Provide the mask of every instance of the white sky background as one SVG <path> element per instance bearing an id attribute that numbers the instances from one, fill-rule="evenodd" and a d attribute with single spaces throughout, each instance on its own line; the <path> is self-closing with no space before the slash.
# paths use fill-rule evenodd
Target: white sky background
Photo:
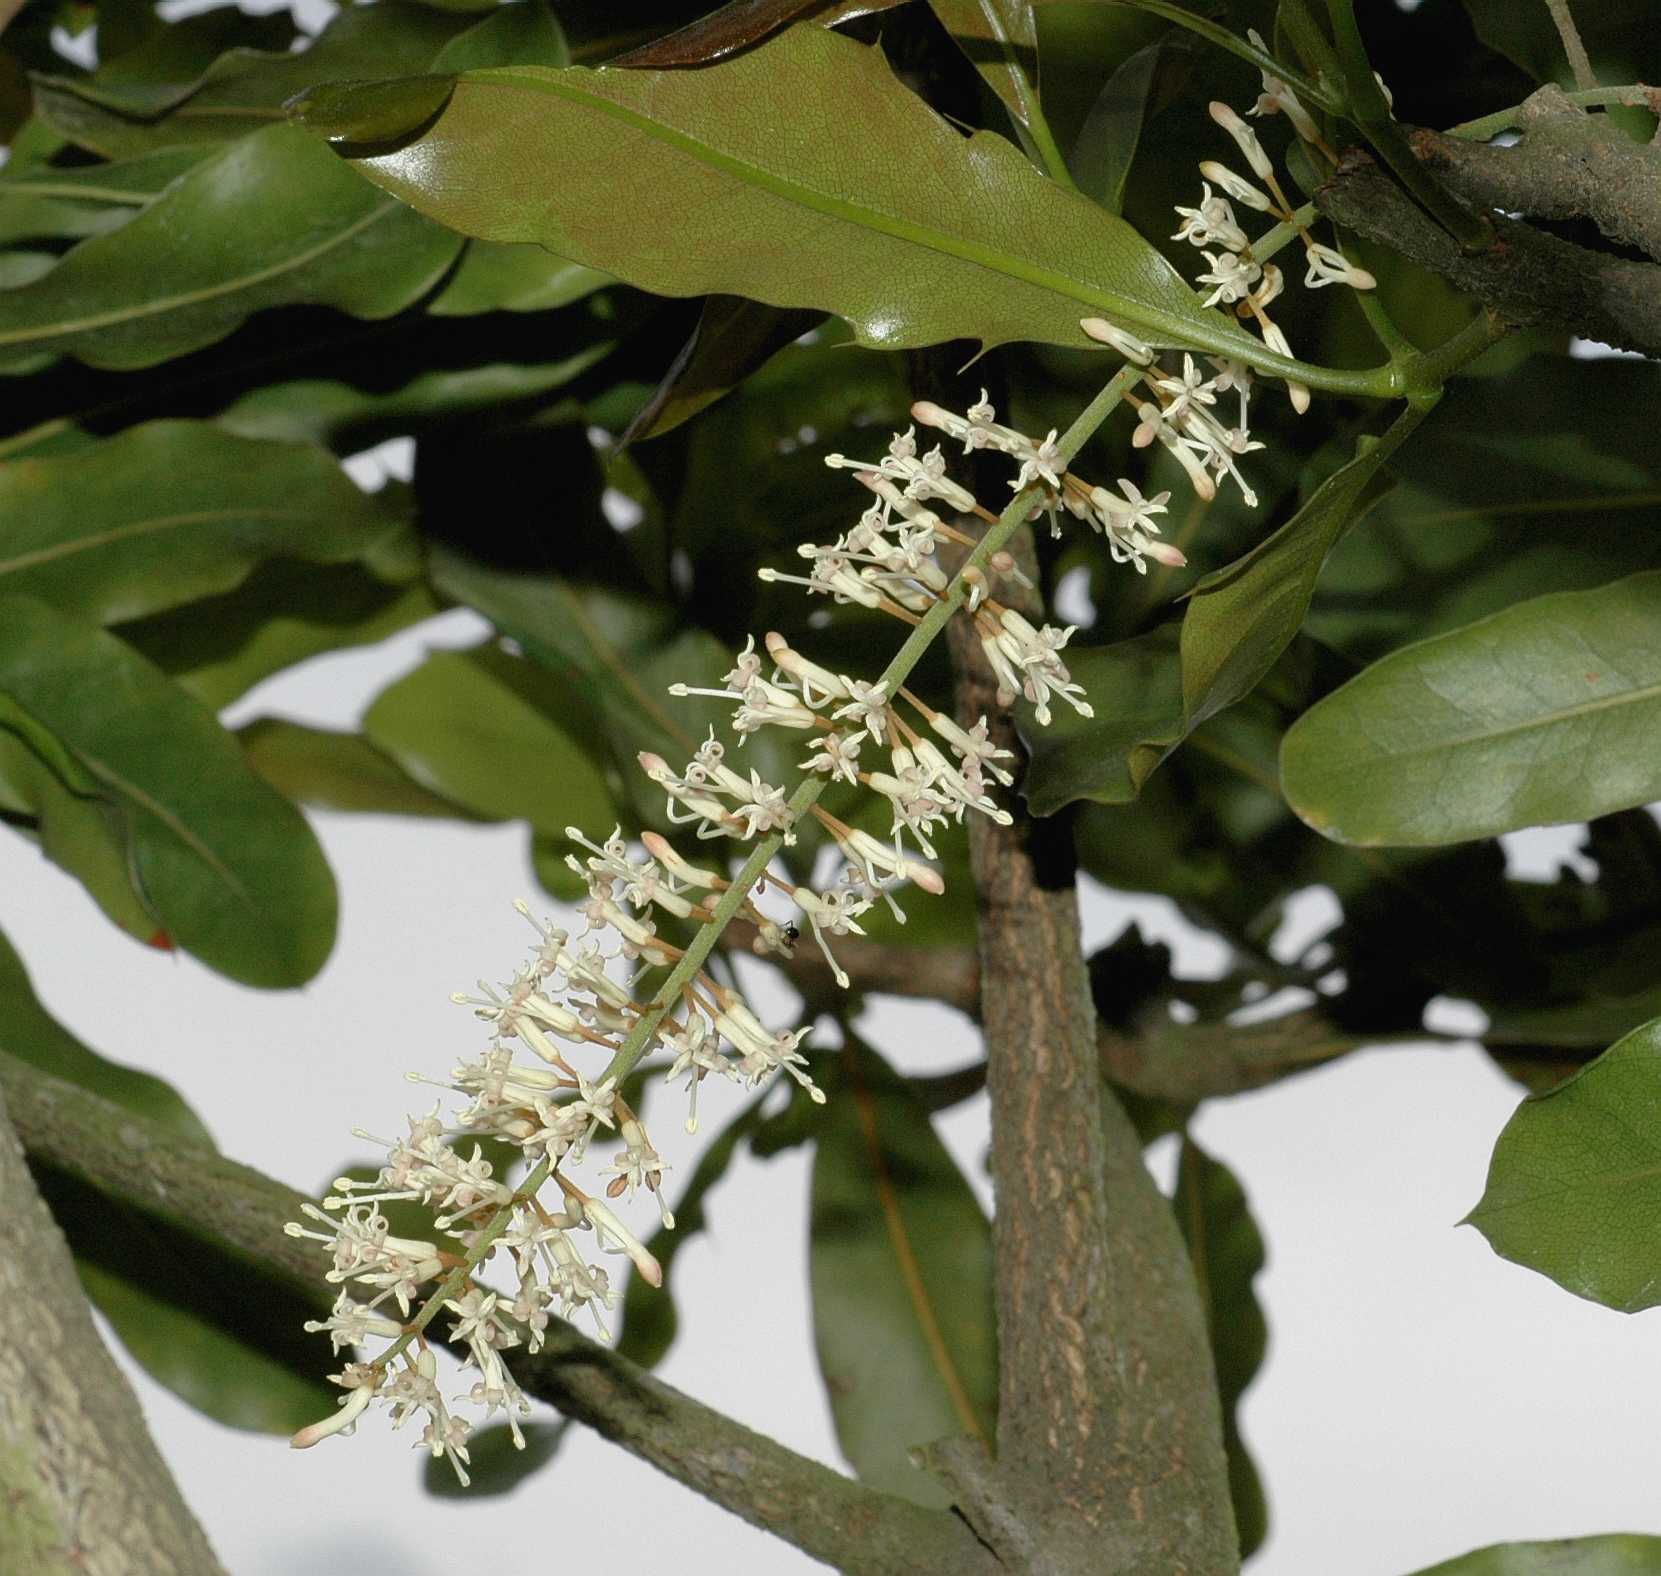
<path id="1" fill-rule="evenodd" d="M 1600 1310 L 1495 1257 L 1473 1230 L 1454 1225 L 1479 1194 L 1492 1142 L 1519 1095 L 1473 1047 L 1370 1052 L 1258 1094 L 1207 1106 L 1195 1136 L 1240 1174 L 1270 1248 L 1259 1288 L 1271 1331 L 1271 1357 L 1245 1402 L 1244 1426 L 1268 1485 L 1274 1529 L 1253 1576 L 1396 1576 L 1491 1540 L 1661 1529 L 1656 1321 Z M 342 886 L 341 940 L 321 977 L 299 993 L 246 992 L 182 957 L 151 953 L 116 933 L 79 889 L 19 838 L 0 840 L 0 915 L 48 1007 L 98 1050 L 166 1076 L 190 1099 L 228 1153 L 303 1189 L 315 1189 L 362 1147 L 347 1129 L 395 1130 L 423 1094 L 402 1081 L 409 1068 L 442 1073 L 475 1030 L 446 992 L 512 970 L 529 936 L 509 900 L 533 892 L 521 830 L 323 814 L 314 817 Z M 615 1557 L 620 1534 L 633 1540 L 648 1564 L 758 1576 L 818 1568 L 590 1435 L 573 1429 L 556 1461 L 508 1500 L 459 1506 L 427 1497 L 409 1444 L 372 1416 L 356 1436 L 303 1453 L 208 1422 L 139 1376 L 137 1383 L 156 1437 L 226 1565 L 239 1576 L 298 1576 L 349 1569 L 356 1576 L 439 1576 L 478 1538 L 500 1576 L 539 1576 L 551 1563 Z M 714 1197 L 711 1228 L 674 1265 L 682 1332 L 661 1372 L 668 1380 L 820 1460 L 838 1460 L 812 1354 L 805 1267 L 807 1155 L 801 1150 L 771 1162 L 741 1161 Z M 372 650 L 329 657 L 271 682 L 238 705 L 233 721 L 268 710 L 324 725 L 347 726 L 376 691 L 435 644 L 470 644 L 483 625 L 455 612 Z M 906 1072 L 957 1067 L 977 1048 L 970 1024 L 943 1008 L 896 1002 L 869 1015 L 870 1037 Z M 1108 940 L 1133 912 L 1196 973 L 1214 965 L 1214 949 L 1161 902 L 1089 890 L 1084 909 L 1089 942 Z M 946 1139 L 985 1197 L 983 1098 L 946 1118 Z M 685 1178 L 692 1153 L 733 1107 L 712 1089 L 697 1142 L 660 1114 L 653 1133 Z M 1532 833 L 1521 855 L 1547 870 L 1566 841 Z M 770 1004 L 775 1022 L 791 1011 L 782 989 Z"/>

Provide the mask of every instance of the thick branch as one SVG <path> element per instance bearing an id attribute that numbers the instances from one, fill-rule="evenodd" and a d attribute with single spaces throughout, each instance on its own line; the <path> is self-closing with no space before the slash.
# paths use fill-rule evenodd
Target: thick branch
<path id="1" fill-rule="evenodd" d="M 1605 114 L 1590 114 L 1554 85 L 1539 89 L 1525 102 L 1516 120 L 1521 136 L 1513 146 L 1501 146 L 1419 129 L 1410 138 L 1415 156 L 1457 194 L 1476 205 L 1545 220 L 1590 218 L 1608 239 L 1636 247 L 1661 261 L 1661 146 L 1634 140 Z"/>
<path id="2" fill-rule="evenodd" d="M 930 1572 L 992 1576 L 995 1564 L 961 1519 L 874 1492 L 714 1411 L 555 1319 L 541 1355 L 520 1356 L 512 1367 L 527 1393 L 549 1402 L 745 1520 L 848 1572 L 874 1576 L 924 1576 Z M 33 1157 L 262 1265 L 329 1305 L 320 1272 L 325 1263 L 313 1245 L 283 1235 L 283 1224 L 296 1217 L 303 1195 L 210 1149 L 0 1052 L 0 1087 L 23 1145 Z M 149 1572 L 176 1568 L 160 1561 L 116 1569 Z M 4 1298 L 4 1307 L 24 1307 L 20 1294 Z M 0 1197 L 17 1196 L 0 1174 Z M 180 1573 L 218 1569 L 178 1563 Z M 7 1253 L 0 1262 L 19 1264 L 33 1262 Z"/>
<path id="3" fill-rule="evenodd" d="M 150 1576 L 163 1570 L 182 1576 L 221 1576 L 222 1570 L 148 1434 L 136 1398 L 96 1331 L 63 1237 L 37 1191 L 0 1095 L 0 1322 L 0 1569 L 51 1576 Z"/>
<path id="4" fill-rule="evenodd" d="M 1625 349 L 1661 356 L 1661 265 L 1629 261 L 1579 247 L 1527 225 L 1495 214 L 1496 243 L 1485 251 L 1469 255 L 1411 202 L 1396 184 L 1361 151 L 1348 150 L 1331 180 L 1316 191 L 1316 204 L 1327 217 L 1437 273 L 1516 326 L 1551 325 Z"/>
<path id="5" fill-rule="evenodd" d="M 971 825 L 971 855 L 979 901 L 982 1017 L 988 1051 L 1000 1377 L 997 1466 L 984 1481 L 961 1459 L 935 1457 L 984 1537 L 1019 1567 L 1096 1574 L 1165 1571 L 1207 1576 L 1239 1568 L 1212 1361 L 1189 1261 L 1169 1207 L 1147 1175 L 1135 1131 L 1100 1077 L 1095 1025 L 1080 937 L 1072 853 L 1065 823 L 1019 820 L 1008 829 L 976 816 Z M 997 743 L 1016 743 L 973 629 L 961 618 L 950 629 L 960 719 L 992 718 Z"/>

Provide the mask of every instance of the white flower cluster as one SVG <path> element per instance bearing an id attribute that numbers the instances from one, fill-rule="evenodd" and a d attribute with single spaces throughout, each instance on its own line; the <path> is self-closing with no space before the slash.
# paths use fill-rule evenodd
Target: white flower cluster
<path id="1" fill-rule="evenodd" d="M 905 884 L 941 893 L 934 837 L 971 810 L 1008 823 L 990 788 L 1013 780 L 985 719 L 965 728 L 903 687 L 830 671 L 770 632 L 761 655 L 750 640 L 717 691 L 675 684 L 671 693 L 714 695 L 734 703 L 732 730 L 740 747 L 763 726 L 796 731 L 804 740 L 803 771 L 868 788 L 884 799 L 893 819 L 885 840 L 810 805 L 845 860 L 839 878 L 822 891 L 770 871 L 741 895 L 723 870 L 695 865 L 665 837 L 647 830 L 633 846 L 617 828 L 600 844 L 573 826 L 567 863 L 586 885 L 580 938 L 517 907 L 537 931 L 530 959 L 503 985 L 453 997 L 491 1028 L 489 1044 L 441 1084 L 467 1102 L 448 1123 L 435 1111 L 410 1120 L 406 1138 L 379 1141 L 388 1155 L 373 1183 L 337 1178 L 334 1192 L 287 1230 L 324 1248 L 339 1295 L 330 1317 L 306 1326 L 329 1334 L 338 1353 L 377 1340 L 391 1343 L 374 1362 L 349 1361 L 334 1381 L 347 1393 L 335 1414 L 293 1436 L 299 1448 L 348 1431 L 375 1401 L 387 1406 L 394 1426 L 424 1417 L 420 1443 L 467 1479 L 469 1422 L 454 1410 L 461 1402 L 505 1416 L 517 1444 L 528 1405 L 501 1354 L 541 1348 L 550 1319 L 589 1311 L 601 1331 L 619 1292 L 584 1247 L 626 1256 L 652 1286 L 662 1283 L 658 1261 L 605 1202 L 644 1191 L 655 1198 L 665 1229 L 674 1223 L 661 1191 L 665 1165 L 608 1069 L 658 1051 L 666 1081 L 686 1080 L 691 1131 L 696 1131 L 698 1088 L 710 1075 L 753 1088 L 783 1072 L 821 1102 L 800 1047 L 807 1030 L 769 1031 L 734 989 L 686 962 L 686 951 L 658 931 L 662 919 L 710 926 L 720 905 L 753 928 L 756 952 L 789 955 L 804 922 L 841 985 L 850 983 L 830 950 L 881 897 L 903 921 L 894 891 Z M 939 448 L 919 457 L 912 428 L 875 463 L 832 457 L 876 496 L 858 524 L 829 547 L 804 546 L 812 574 L 798 579 L 811 591 L 885 610 L 913 625 L 953 589 L 938 548 L 974 549 L 977 540 L 940 515 L 992 517 L 946 473 Z M 1156 540 L 1166 495 L 1147 500 L 1127 481 L 1120 496 L 1087 486 L 1062 468 L 1053 432 L 1039 442 L 998 424 L 984 398 L 963 418 L 921 403 L 915 419 L 1018 462 L 1017 488 L 1040 482 L 1051 514 L 1060 506 L 1102 530 L 1120 561 L 1183 561 Z M 639 765 L 666 796 L 666 819 L 717 850 L 767 837 L 794 842 L 796 813 L 783 788 L 734 767 L 713 731 L 681 771 L 648 751 Z M 965 573 L 967 611 L 998 681 L 1000 706 L 1024 694 L 1044 723 L 1057 695 L 1087 716 L 1091 710 L 1060 657 L 1074 629 L 1035 625 L 991 594 L 1002 578 L 1026 583 L 1007 553 Z M 464 1396 L 445 1402 L 423 1326 L 440 1313 L 479 1379 Z M 555 1206 L 497 1176 L 478 1140 L 504 1143 L 559 1191 Z M 592 1194 L 571 1177 L 603 1128 L 623 1144 Z M 393 1236 L 383 1206 L 415 1202 L 432 1213 L 432 1237 Z M 679 994 L 645 1006 L 635 996 L 641 975 L 668 968 Z M 754 897 L 771 886 L 791 900 L 789 920 L 764 914 Z M 510 1287 L 495 1290 L 475 1279 L 496 1261 Z M 412 1324 L 411 1306 L 424 1295 L 428 1305 Z"/>
<path id="2" fill-rule="evenodd" d="M 1266 346 L 1289 358 L 1292 353 L 1283 330 L 1269 317 L 1267 307 L 1284 292 L 1285 278 L 1277 264 L 1254 257 L 1252 243 L 1235 218 L 1234 202 L 1293 226 L 1305 250 L 1305 285 L 1312 289 L 1340 283 L 1362 291 L 1375 288 L 1376 279 L 1333 247 L 1316 241 L 1288 199 L 1271 160 L 1254 131 L 1228 104 L 1212 102 L 1208 108 L 1212 119 L 1230 135 L 1261 186 L 1214 160 L 1201 161 L 1202 197 L 1198 207 L 1176 207 L 1181 223 L 1172 239 L 1185 240 L 1200 249 L 1208 266 L 1198 282 L 1211 288 L 1204 305 L 1233 305 L 1239 318 L 1255 320 Z M 1250 114 L 1261 116 L 1284 113 L 1301 139 L 1333 164 L 1337 158 L 1289 84 L 1266 71 L 1262 73 L 1263 89 Z M 1309 405 L 1309 392 L 1303 385 L 1289 381 L 1288 392 L 1295 409 L 1301 414 Z M 1254 30 L 1249 36 L 1259 49 L 1265 46 Z"/>

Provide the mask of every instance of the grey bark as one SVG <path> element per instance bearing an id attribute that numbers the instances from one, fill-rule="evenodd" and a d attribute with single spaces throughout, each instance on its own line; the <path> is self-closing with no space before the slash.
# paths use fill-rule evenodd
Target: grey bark
<path id="1" fill-rule="evenodd" d="M 1000 1390 L 996 1464 L 963 1440 L 937 1447 L 928 1458 L 982 1536 L 1011 1569 L 1067 1576 L 1160 1572 L 1162 1576 L 1216 1576 L 1239 1568 L 1215 1378 L 1204 1314 L 1175 1217 L 1144 1168 L 1139 1138 L 1103 1079 L 1079 929 L 1074 867 L 1066 824 L 1020 817 L 1008 828 L 973 817 L 970 847 L 978 898 L 981 1003 L 991 1104 Z M 995 682 L 967 619 L 949 625 L 962 722 L 989 716 L 995 741 L 1016 748 L 1012 723 L 995 701 Z"/>
<path id="2" fill-rule="evenodd" d="M 98 1336 L 62 1234 L 36 1189 L 0 1092 L 0 1431 L 0 1571 L 55 1576 L 223 1576 L 220 1566 L 149 1436 L 135 1395 Z"/>

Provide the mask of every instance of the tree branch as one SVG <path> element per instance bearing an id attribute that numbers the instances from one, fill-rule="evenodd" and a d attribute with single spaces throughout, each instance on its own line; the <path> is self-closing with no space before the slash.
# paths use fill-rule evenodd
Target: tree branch
<path id="1" fill-rule="evenodd" d="M 550 1323 L 541 1355 L 507 1354 L 522 1386 L 733 1513 L 854 1576 L 994 1576 L 996 1563 L 960 1518 L 875 1492 L 736 1423 L 556 1319 Z M 260 1265 L 313 1297 L 324 1310 L 332 1300 L 320 1276 L 325 1262 L 312 1246 L 283 1234 L 284 1222 L 297 1218 L 304 1195 L 211 1149 L 0 1052 L 0 1086 L 20 1139 L 31 1156 Z M 218 1571 L 210 1556 L 207 1566 L 143 1561 L 124 1570 Z M 39 1292 L 3 1298 L 3 1308 L 38 1308 Z M 28 1264 L 32 1279 L 36 1260 L 4 1253 L 0 1266 Z M 17 1197 L 0 1172 L 0 1197 Z M 0 1420 L 5 1417 L 6 1394 L 0 1392 Z"/>
<path id="2" fill-rule="evenodd" d="M 930 1458 L 988 1542 L 1015 1568 L 1065 1572 L 1177 1571 L 1206 1576 L 1239 1568 L 1212 1358 L 1190 1264 L 1171 1210 L 1145 1171 L 1135 1131 L 1102 1080 L 1079 924 L 1070 834 L 1065 822 L 1019 819 L 1007 828 L 973 817 L 969 843 L 978 896 L 982 1018 L 988 1052 L 1000 1378 L 996 1467 L 956 1443 Z M 989 716 L 995 742 L 1019 748 L 971 623 L 959 618 L 949 627 L 960 720 Z M 1030 532 L 1016 537 L 1032 573 Z"/>
<path id="3" fill-rule="evenodd" d="M 1363 151 L 1347 149 L 1332 179 L 1315 192 L 1318 208 L 1335 222 L 1406 257 L 1444 278 L 1515 326 L 1550 325 L 1625 349 L 1661 356 L 1661 265 L 1630 261 L 1582 248 L 1517 221 L 1495 214 L 1496 244 L 1480 254 L 1466 254 L 1448 234 L 1428 219 Z"/>
<path id="4" fill-rule="evenodd" d="M 90 1571 L 102 1576 L 150 1576 L 162 1570 L 182 1576 L 222 1576 L 222 1569 L 147 1432 L 135 1395 L 97 1335 L 66 1244 L 35 1186 L 0 1094 L 0 1319 L 0 1570 L 50 1573 Z"/>
<path id="5" fill-rule="evenodd" d="M 1661 261 L 1661 146 L 1634 140 L 1605 114 L 1591 114 L 1554 85 L 1541 88 L 1526 100 L 1515 118 L 1520 140 L 1508 147 L 1421 129 L 1409 139 L 1418 160 L 1439 175 L 1447 186 L 1472 203 L 1547 220 L 1590 218 L 1611 241 L 1636 247 Z"/>
<path id="6" fill-rule="evenodd" d="M 972 1015 L 979 1009 L 979 963 L 971 945 L 894 946 L 847 936 L 836 940 L 836 955 L 856 991 L 931 999 Z M 789 958 L 769 954 L 765 961 L 779 969 L 809 1002 L 833 1001 L 845 1007 L 846 1000 L 820 951 L 805 939 Z"/>

